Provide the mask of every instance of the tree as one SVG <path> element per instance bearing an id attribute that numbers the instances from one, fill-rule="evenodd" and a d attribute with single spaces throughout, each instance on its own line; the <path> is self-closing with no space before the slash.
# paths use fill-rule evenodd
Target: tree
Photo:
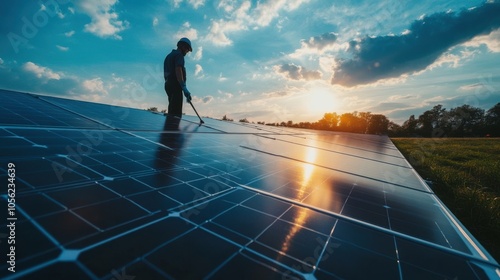
<path id="1" fill-rule="evenodd" d="M 225 114 L 222 119 L 224 121 L 233 121 L 233 119 L 228 118 Z"/>
<path id="2" fill-rule="evenodd" d="M 318 121 L 318 127 L 319 129 L 330 130 L 335 130 L 337 127 L 339 120 L 339 116 L 335 113 L 325 113 L 322 119 Z"/>
<path id="3" fill-rule="evenodd" d="M 365 133 L 368 123 L 366 119 L 359 117 L 357 112 L 352 112 L 354 113 L 345 113 L 340 116 L 340 120 L 339 129 L 341 131 L 357 133 Z M 365 114 L 367 113 L 362 113 Z"/>
<path id="4" fill-rule="evenodd" d="M 456 108 L 452 108 L 448 114 L 449 119 L 448 120 L 451 129 L 449 132 L 451 136 L 465 137 L 466 136 L 477 136 L 482 134 L 482 130 L 484 123 L 484 110 L 479 108 L 474 107 L 469 105 L 463 105 Z"/>
<path id="5" fill-rule="evenodd" d="M 500 136 L 500 103 L 497 103 L 497 104 L 486 112 L 485 117 L 485 132 L 491 136 L 495 136 L 496 137 Z"/>
<path id="6" fill-rule="evenodd" d="M 444 132 L 443 131 L 443 126 L 444 122 L 443 121 L 446 113 L 446 109 L 442 108 L 442 105 L 436 105 L 430 110 L 426 111 L 421 115 L 420 115 L 418 119 L 418 123 L 417 127 L 422 136 L 426 137 L 443 136 Z"/>
<path id="7" fill-rule="evenodd" d="M 311 129 L 313 126 L 314 125 L 309 122 L 300 122 L 299 125 L 300 128 Z"/>
<path id="8" fill-rule="evenodd" d="M 390 121 L 388 125 L 388 136 L 391 137 L 396 137 L 405 136 L 405 132 L 403 128 L 399 125 L 391 121 Z"/>
<path id="9" fill-rule="evenodd" d="M 372 117 L 372 114 L 369 112 L 360 112 L 358 115 L 359 120 L 356 124 L 356 127 L 355 132 L 362 133 L 368 133 L 368 129 L 371 117 Z"/>
<path id="10" fill-rule="evenodd" d="M 375 115 L 370 115 L 370 116 L 367 129 L 367 133 L 372 134 L 387 134 L 388 131 L 389 121 L 386 116 L 379 114 L 373 114 Z"/>
<path id="11" fill-rule="evenodd" d="M 417 119 L 416 120 L 414 115 L 411 115 L 407 121 L 405 121 L 401 127 L 402 131 L 407 135 L 405 136 L 411 136 L 415 134 L 416 133 L 416 129 L 418 124 L 418 120 Z"/>

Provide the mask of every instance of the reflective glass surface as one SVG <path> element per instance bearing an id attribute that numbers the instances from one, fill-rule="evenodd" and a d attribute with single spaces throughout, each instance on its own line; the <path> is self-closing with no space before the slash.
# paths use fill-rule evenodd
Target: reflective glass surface
<path id="1" fill-rule="evenodd" d="M 0 134 L 1 176 L 4 183 L 0 196 L 5 214 L 1 217 L 0 250 L 3 256 L 0 265 L 0 277 L 10 279 L 197 279 L 486 279 L 499 277 L 498 265 L 433 193 L 386 136 L 313 131 L 229 122 L 205 118 L 202 126 L 196 116 L 184 116 L 180 119 L 142 110 L 0 90 Z M 15 273 L 10 272 L 5 257 L 10 251 L 9 239 L 11 223 L 15 223 Z M 9 215 L 8 173 L 12 175 L 15 171 L 15 210 Z"/>

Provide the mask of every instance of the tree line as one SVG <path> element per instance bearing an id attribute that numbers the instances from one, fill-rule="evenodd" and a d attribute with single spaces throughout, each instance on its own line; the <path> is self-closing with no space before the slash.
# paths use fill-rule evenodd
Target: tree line
<path id="1" fill-rule="evenodd" d="M 322 119 L 315 122 L 304 122 L 294 123 L 292 121 L 277 123 L 272 123 L 258 122 L 259 124 L 321 130 L 336 131 L 369 134 L 384 134 L 394 137 L 494 137 L 500 137 L 500 103 L 498 103 L 490 109 L 486 111 L 480 108 L 468 105 L 464 105 L 448 110 L 441 105 L 437 105 L 418 116 L 412 115 L 401 125 L 395 123 L 391 121 L 385 116 L 381 114 L 373 114 L 369 112 L 359 112 L 345 113 L 340 115 L 336 113 L 325 113 Z M 246 118 L 239 121 L 242 122 L 249 122 Z M 224 116 L 223 120 L 233 121 Z"/>
<path id="2" fill-rule="evenodd" d="M 487 111 L 483 109 L 469 105 L 464 105 L 448 110 L 441 105 L 437 105 L 418 116 L 412 115 L 401 125 L 395 123 L 389 120 L 385 115 L 368 112 L 356 112 L 342 114 L 332 113 L 325 113 L 322 119 L 315 122 L 303 122 L 295 123 L 291 120 L 286 122 L 274 123 L 256 122 L 263 125 L 290 127 L 307 129 L 322 130 L 369 134 L 383 134 L 392 137 L 500 137 L 500 103 L 498 103 Z M 234 121 L 225 115 L 222 118 L 223 121 Z M 245 118 L 239 120 L 239 122 L 250 123 L 249 119 Z M 146 109 L 150 111 L 159 112 L 156 107 Z M 166 110 L 161 111 L 163 114 Z"/>

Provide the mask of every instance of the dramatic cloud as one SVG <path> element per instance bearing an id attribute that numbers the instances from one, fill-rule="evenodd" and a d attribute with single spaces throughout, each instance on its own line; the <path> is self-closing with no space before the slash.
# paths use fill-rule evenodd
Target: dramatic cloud
<path id="1" fill-rule="evenodd" d="M 46 67 L 39 66 L 32 62 L 28 62 L 23 65 L 23 69 L 28 72 L 35 74 L 38 78 L 50 80 L 52 79 L 56 80 L 60 80 L 61 79 L 61 75 L 57 73 Z"/>
<path id="2" fill-rule="evenodd" d="M 305 67 L 294 65 L 296 64 L 282 64 L 284 65 L 279 65 L 274 67 L 274 69 L 277 73 L 281 74 L 287 78 L 293 80 L 311 80 L 320 79 L 321 77 L 321 72 L 317 71 L 309 71 L 304 68 Z"/>
<path id="3" fill-rule="evenodd" d="M 249 21 L 249 17 L 247 14 L 251 6 L 250 2 L 246 1 L 241 4 L 242 5 L 238 8 L 228 3 L 224 6 L 219 5 L 218 8 L 231 15 L 231 20 L 212 20 L 209 29 L 209 34 L 204 38 L 213 44 L 219 46 L 227 46 L 232 44 L 232 41 L 228 38 L 226 34 L 229 33 L 247 29 L 247 22 Z"/>
<path id="4" fill-rule="evenodd" d="M 356 41 L 351 41 L 348 51 L 353 55 L 352 59 L 338 61 L 334 67 L 335 73 L 331 81 L 332 84 L 337 84 L 348 87 L 376 82 L 383 79 L 394 78 L 424 70 L 448 50 L 454 46 L 467 42 L 477 36 L 489 34 L 500 27 L 500 3 L 487 2 L 480 7 L 464 10 L 458 13 L 439 13 L 423 17 L 415 21 L 404 35 L 397 36 L 366 37 Z"/>
<path id="5" fill-rule="evenodd" d="M 118 14 L 113 10 L 113 6 L 119 1 L 116 0 L 82 0 L 77 3 L 80 10 L 91 18 L 91 23 L 85 25 L 85 31 L 93 34 L 99 37 L 105 38 L 110 37 L 117 39 L 121 39 L 118 33 L 128 28 L 129 23 L 126 21 L 122 21 L 118 19 Z"/>
<path id="6" fill-rule="evenodd" d="M 319 36 L 312 37 L 307 41 L 303 41 L 302 44 L 310 48 L 315 48 L 321 50 L 330 45 L 336 42 L 337 38 L 336 34 L 332 32 L 328 33 L 326 33 Z"/>
<path id="7" fill-rule="evenodd" d="M 339 52 L 340 51 L 344 51 L 347 47 L 349 43 L 338 43 L 338 34 L 333 32 L 329 32 L 318 36 L 310 37 L 309 39 L 300 41 L 301 47 L 294 52 L 289 55 L 290 58 L 295 59 L 307 59 L 311 56 L 317 56 L 321 60 L 329 59 L 330 53 L 333 51 Z M 329 63 L 327 68 L 328 72 L 331 71 L 333 63 Z"/>
<path id="8" fill-rule="evenodd" d="M 209 29 L 209 34 L 204 38 L 217 46 L 227 46 L 232 44 L 232 40 L 228 36 L 229 33 L 251 29 L 256 29 L 267 26 L 275 19 L 279 17 L 281 11 L 292 11 L 296 9 L 302 4 L 308 2 L 308 0 L 298 0 L 292 1 L 278 0 L 260 1 L 253 7 L 251 1 L 243 1 L 240 6 L 236 6 L 236 1 L 228 1 L 226 0 L 219 3 L 216 8 L 224 19 L 212 20 Z"/>
<path id="9" fill-rule="evenodd" d="M 479 36 L 475 38 L 471 41 L 466 43 L 465 45 L 468 46 L 476 47 L 484 44 L 490 51 L 495 52 L 500 52 L 500 29 L 488 34 L 490 35 Z"/>

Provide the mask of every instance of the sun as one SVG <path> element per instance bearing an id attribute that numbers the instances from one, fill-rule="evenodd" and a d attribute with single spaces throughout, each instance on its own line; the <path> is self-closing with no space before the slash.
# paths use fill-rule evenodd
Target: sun
<path id="1" fill-rule="evenodd" d="M 338 107 L 339 103 L 335 93 L 330 89 L 323 87 L 316 87 L 312 88 L 309 94 L 307 94 L 307 106 L 310 113 L 319 114 L 323 115 L 325 113 L 330 113 L 334 112 Z"/>

